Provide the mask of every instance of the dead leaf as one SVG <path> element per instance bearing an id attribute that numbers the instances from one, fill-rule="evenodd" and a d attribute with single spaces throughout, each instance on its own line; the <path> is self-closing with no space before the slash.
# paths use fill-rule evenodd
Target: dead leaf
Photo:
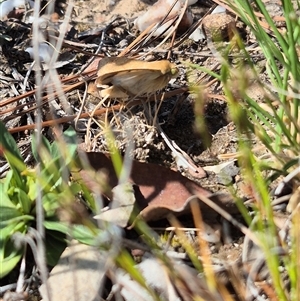
<path id="1" fill-rule="evenodd" d="M 140 216 L 146 221 L 150 221 L 157 220 L 167 217 L 171 213 L 177 215 L 181 215 L 190 212 L 190 202 L 195 199 L 195 195 L 191 195 L 190 197 L 185 200 L 181 199 L 181 206 L 178 206 L 180 202 L 175 205 L 167 203 L 154 201 L 155 202 L 151 203 L 140 212 Z M 232 196 L 228 194 L 216 194 L 208 193 L 207 197 L 215 202 L 219 206 L 227 211 L 231 213 L 238 213 L 238 211 L 232 200 Z M 201 211 L 205 212 L 205 220 L 214 220 L 219 215 L 215 211 L 200 201 L 199 204 Z"/>
<path id="2" fill-rule="evenodd" d="M 178 70 L 176 66 L 167 60 L 149 62 L 132 59 L 125 57 L 105 57 L 99 62 L 98 69 L 97 78 L 95 82 L 97 87 L 100 91 L 100 97 L 119 98 L 126 98 L 131 95 L 134 96 L 153 93 L 164 88 L 168 83 L 171 78 L 177 74 Z"/>
<path id="3" fill-rule="evenodd" d="M 167 18 L 172 20 L 168 21 L 163 24 L 157 29 L 155 31 L 153 35 L 158 36 L 162 34 L 166 36 L 170 33 L 170 25 L 172 29 L 172 23 L 174 23 L 174 18 L 179 16 L 185 4 L 185 0 L 179 0 L 174 4 L 174 0 L 160 0 L 155 3 L 143 14 L 136 19 L 134 23 L 138 30 L 142 32 L 147 29 L 150 25 L 154 24 L 158 24 L 160 22 L 165 18 L 169 11 L 170 12 Z M 186 31 L 192 25 L 193 21 L 193 16 L 189 11 L 185 11 L 184 15 L 177 28 L 177 32 L 182 33 Z M 188 6 L 193 4 L 197 1 L 190 0 Z M 171 9 L 172 5 L 174 7 Z"/>
<path id="4" fill-rule="evenodd" d="M 147 221 L 158 220 L 166 217 L 170 212 L 178 215 L 189 212 L 190 208 L 190 201 L 196 193 L 210 198 L 221 207 L 230 212 L 238 212 L 234 204 L 230 195 L 220 194 L 213 194 L 177 172 L 155 164 L 133 161 L 130 177 L 130 181 L 135 184 L 134 188 L 137 205 L 141 211 L 140 216 Z M 105 155 L 101 153 L 91 152 L 85 154 L 91 166 L 97 171 L 106 174 L 107 186 L 114 187 L 118 184 L 118 179 L 113 167 L 111 160 Z M 86 170 L 81 170 L 78 175 L 72 171 L 73 178 L 82 178 L 86 185 L 94 191 L 97 184 L 93 181 L 93 177 L 87 177 L 90 171 Z M 203 203 L 199 202 L 201 210 L 205 210 L 206 217 L 210 215 L 214 218 L 218 215 L 212 209 Z M 104 194 L 109 196 L 107 190 Z"/>
<path id="5" fill-rule="evenodd" d="M 17 0 L 8 0 L 6 1 L 1 1 L 0 6 L 0 19 L 2 20 L 9 17 L 12 18 L 16 17 L 14 18 L 20 17 L 19 12 L 15 10 L 19 7 L 25 7 L 25 1 L 21 0 L 15 1 Z M 25 9 L 23 9 L 22 13 L 24 13 Z"/>

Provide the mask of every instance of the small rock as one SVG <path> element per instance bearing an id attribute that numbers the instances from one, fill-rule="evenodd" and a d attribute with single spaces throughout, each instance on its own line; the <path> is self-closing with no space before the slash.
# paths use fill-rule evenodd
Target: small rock
<path id="1" fill-rule="evenodd" d="M 237 175 L 239 171 L 239 167 L 236 166 L 236 160 L 232 160 L 232 161 L 222 163 L 218 165 L 211 166 L 207 166 L 203 168 L 205 171 L 212 172 L 216 174 L 216 179 L 218 183 L 224 185 L 228 185 L 233 182 L 233 178 Z"/>
<path id="2" fill-rule="evenodd" d="M 214 14 L 211 14 L 207 16 L 203 19 L 203 27 L 208 38 L 209 38 L 214 41 L 218 41 L 223 40 L 229 36 L 229 38 L 232 34 L 232 32 L 235 27 L 235 20 L 233 17 L 226 13 L 218 13 Z"/>
<path id="3" fill-rule="evenodd" d="M 228 185 L 232 183 L 233 181 L 233 177 L 234 177 L 238 174 L 239 170 L 239 168 L 235 165 L 235 161 L 232 161 L 230 162 L 222 168 L 220 170 L 216 177 L 217 182 L 220 184 L 224 185 Z"/>
<path id="4" fill-rule="evenodd" d="M 44 283 L 39 290 L 44 301 L 52 300 L 69 301 L 84 301 L 101 300 L 101 295 L 102 283 L 106 270 L 106 264 L 107 258 L 104 258 L 96 248 L 81 244 L 75 241 L 73 241 L 70 247 L 66 248 L 61 257 L 57 265 L 53 269 L 47 282 L 47 286 Z M 47 292 L 47 287 L 49 287 L 49 296 Z"/>

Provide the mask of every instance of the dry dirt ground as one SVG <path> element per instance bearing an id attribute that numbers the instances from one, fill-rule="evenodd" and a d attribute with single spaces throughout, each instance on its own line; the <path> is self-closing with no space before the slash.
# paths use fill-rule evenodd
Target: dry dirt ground
<path id="1" fill-rule="evenodd" d="M 179 46 L 172 50 L 170 58 L 179 68 L 179 75 L 167 86 L 167 92 L 188 85 L 189 78 L 203 78 L 203 84 L 210 83 L 206 92 L 220 97 L 207 97 L 203 112 L 207 126 L 206 133 L 209 143 L 204 145 L 204 135 L 196 131 L 195 110 L 195 104 L 197 97 L 182 93 L 164 100 L 158 109 L 156 104 L 143 104 L 122 112 L 108 115 L 115 134 L 118 147 L 123 153 L 128 143 L 126 128 L 133 128 L 133 139 L 135 143 L 134 158 L 140 161 L 160 164 L 177 170 L 174 156 L 153 121 L 153 116 L 157 113 L 157 120 L 162 130 L 192 161 L 194 165 L 203 167 L 214 166 L 223 162 L 219 156 L 237 153 L 237 139 L 235 127 L 231 122 L 226 102 L 222 98 L 222 86 L 217 82 L 212 83 L 212 78 L 199 71 L 187 66 L 191 63 L 206 67 L 214 71 L 219 71 L 219 63 L 204 39 L 203 41 L 186 40 Z M 95 0 L 83 1 L 75 0 L 69 27 L 70 40 L 97 45 L 103 43 L 100 54 L 113 56 L 119 54 L 138 34 L 132 23 L 135 17 L 145 12 L 152 3 L 138 0 L 103 1 Z M 25 77 L 31 60 L 24 51 L 27 39 L 30 34 L 30 26 L 20 21 L 7 20 L 0 24 L 1 33 L 5 33 L 13 37 L 13 41 L 2 43 L 2 47 L 0 71 L 0 102 L 23 92 L 21 88 L 16 83 L 19 75 Z M 207 177 L 199 179 L 194 173 L 188 171 L 182 172 L 187 176 L 213 192 L 227 192 L 226 181 L 230 179 L 241 198 L 252 199 L 251 191 L 244 185 L 237 166 L 233 164 L 227 172 L 227 180 L 215 173 L 207 169 Z M 216 258 L 230 262 L 240 262 L 243 248 L 243 235 L 231 227 L 230 234 L 226 233 L 217 247 L 213 242 L 210 247 Z M 77 134 L 81 140 L 81 149 L 97 151 L 106 151 L 107 147 L 96 123 L 92 123 L 90 130 L 90 140 L 87 144 L 84 131 Z M 72 61 L 57 70 L 63 77 L 77 71 L 91 58 L 88 54 L 70 50 Z M 199 1 L 190 7 L 195 19 L 200 19 L 213 3 Z M 78 98 L 84 96 L 84 89 L 80 87 L 79 91 L 73 91 L 66 94 L 69 102 L 74 111 L 78 112 L 80 105 Z M 1 119 L 15 116 L 7 124 L 10 128 L 25 124 L 26 116 L 18 117 L 12 113 L 1 115 Z M 167 58 L 166 46 L 162 45 L 146 58 L 158 60 Z M 22 133 L 13 134 L 21 148 L 26 150 L 29 142 L 29 135 Z M 57 7 L 58 14 L 51 17 L 57 22 L 63 17 L 67 5 L 62 2 Z M 248 34 L 241 24 L 240 29 L 249 46 L 256 44 Z M 253 85 L 251 92 L 256 101 L 260 101 L 262 96 L 257 86 Z M 91 96 L 87 96 L 87 107 L 92 108 L 100 101 Z M 263 58 L 256 54 L 255 58 L 257 65 L 264 65 Z M 156 42 L 139 51 L 147 52 L 152 49 Z M 52 135 L 50 130 L 46 129 L 42 132 L 50 139 Z M 190 216 L 181 223 L 191 227 Z M 218 221 L 212 228 L 218 228 L 224 222 Z M 33 86 L 33 75 L 29 75 L 29 83 Z M 264 149 L 257 147 L 259 155 L 263 154 Z M 238 214 L 234 217 L 241 221 L 242 217 Z M 108 29 L 103 33 L 109 22 L 112 22 Z M 5 108 L 10 108 L 13 104 L 8 104 Z M 48 108 L 44 107 L 45 116 Z"/>

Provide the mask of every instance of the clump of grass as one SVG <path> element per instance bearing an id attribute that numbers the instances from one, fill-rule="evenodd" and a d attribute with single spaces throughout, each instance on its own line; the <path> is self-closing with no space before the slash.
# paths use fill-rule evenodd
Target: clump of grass
<path id="1" fill-rule="evenodd" d="M 37 173 L 37 168 L 27 168 L 12 136 L 8 132 L 0 121 L 0 130 L 2 134 L 0 138 L 1 149 L 11 168 L 4 179 L 0 180 L 0 189 L 2 197 L 0 230 L 1 236 L 1 248 L 0 257 L 1 261 L 0 278 L 11 272 L 26 252 L 26 248 L 21 244 L 18 248 L 13 241 L 17 240 L 21 242 L 33 229 L 37 230 L 38 218 L 38 213 L 36 201 L 40 192 L 42 196 L 41 200 L 43 208 L 42 228 L 46 230 L 44 234 L 37 231 L 41 239 L 46 245 L 46 261 L 48 265 L 55 265 L 66 245 L 66 236 L 71 235 L 86 243 L 92 244 L 94 236 L 99 232 L 96 227 L 80 214 L 80 204 L 76 199 L 79 193 L 83 194 L 91 209 L 95 209 L 95 201 L 83 186 L 77 182 L 69 182 L 69 172 L 75 161 L 75 155 L 77 147 L 76 134 L 73 130 L 69 129 L 60 140 L 51 144 L 44 137 L 38 149 L 36 139 L 32 135 L 32 151 L 39 164 L 40 174 Z"/>
<path id="2" fill-rule="evenodd" d="M 266 73 L 268 77 L 268 83 L 262 82 L 259 78 L 255 66 L 252 62 L 251 54 L 247 52 L 240 39 L 236 39 L 237 43 L 245 57 L 245 62 L 253 70 L 255 78 L 260 84 L 265 91 L 264 106 L 260 106 L 252 98 L 247 95 L 245 84 L 246 79 L 241 72 L 245 71 L 241 67 L 240 81 L 238 86 L 241 94 L 241 107 L 247 111 L 250 122 L 248 126 L 252 131 L 264 144 L 268 149 L 278 164 L 277 167 L 287 173 L 289 166 L 297 164 L 295 159 L 299 157 L 300 149 L 300 101 L 298 92 L 300 81 L 300 67 L 298 53 L 300 24 L 296 14 L 296 10 L 293 6 L 292 1 L 282 1 L 282 7 L 286 25 L 286 30 L 279 30 L 262 1 L 258 0 L 254 2 L 255 6 L 264 17 L 270 29 L 269 35 L 261 24 L 253 9 L 254 5 L 247 1 L 235 1 L 228 3 L 242 20 L 249 28 L 252 34 L 254 34 L 266 63 Z M 226 95 L 232 105 L 236 97 L 230 93 L 230 88 L 228 85 L 227 67 L 223 66 L 223 82 L 225 87 Z M 235 118 L 236 105 L 231 110 L 233 117 L 237 124 L 240 123 L 239 115 Z"/>
<path id="3" fill-rule="evenodd" d="M 239 150 L 238 157 L 242 172 L 243 179 L 251 189 L 253 196 L 253 220 L 249 225 L 257 237 L 267 265 L 270 276 L 268 280 L 278 300 L 299 300 L 299 267 L 294 263 L 299 261 L 299 226 L 295 217 L 299 215 L 299 205 L 295 208 L 291 215 L 290 230 L 290 244 L 285 242 L 281 237 L 275 222 L 270 185 L 279 176 L 286 175 L 296 169 L 299 163 L 300 145 L 300 100 L 299 96 L 300 72 L 300 66 L 298 53 L 299 47 L 300 21 L 296 16 L 299 9 L 299 2 L 294 3 L 289 0 L 281 2 L 286 29 L 279 29 L 267 10 L 263 1 L 259 0 L 249 1 L 235 0 L 225 2 L 247 26 L 250 32 L 254 35 L 259 46 L 260 54 L 265 62 L 265 70 L 258 69 L 248 49 L 237 32 L 226 49 L 219 53 L 212 44 L 210 49 L 215 49 L 215 55 L 220 59 L 221 67 L 220 74 L 200 68 L 221 81 L 232 120 L 236 126 L 237 130 Z M 261 104 L 252 98 L 248 92 L 254 82 L 264 91 Z M 252 143 L 253 139 L 260 142 L 265 148 L 265 157 L 256 157 Z M 286 290 L 280 269 L 282 263 L 289 277 L 290 289 Z M 264 28 L 255 11 L 259 13 L 267 24 L 269 29 Z M 234 65 L 228 55 L 234 56 L 237 52 Z M 263 81 L 260 74 L 264 70 L 266 77 Z"/>

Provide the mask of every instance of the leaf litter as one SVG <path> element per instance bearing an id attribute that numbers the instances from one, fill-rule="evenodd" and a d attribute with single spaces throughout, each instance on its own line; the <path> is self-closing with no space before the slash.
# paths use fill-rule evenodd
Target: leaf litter
<path id="1" fill-rule="evenodd" d="M 194 131 L 193 99 L 186 97 L 179 110 L 175 108 L 179 100 L 173 96 L 160 104 L 160 110 L 157 116 L 163 130 L 171 141 L 175 141 L 183 153 L 187 153 L 196 164 L 204 166 L 209 164 L 214 165 L 204 178 L 195 176 L 183 171 L 189 179 L 176 172 L 155 164 L 158 163 L 177 170 L 176 161 L 167 146 L 167 140 L 161 139 L 161 133 L 149 121 L 146 113 L 141 113 L 139 106 L 120 112 L 116 112 L 94 119 L 96 124 L 103 125 L 105 120 L 109 120 L 114 132 L 119 150 L 123 153 L 128 143 L 128 139 L 123 130 L 127 123 L 135 124 L 136 131 L 134 136 L 136 147 L 134 157 L 148 163 L 133 162 L 130 183 L 126 183 L 127 192 L 123 193 L 109 159 L 100 153 L 87 153 L 91 166 L 97 171 L 105 169 L 109 187 L 101 190 L 99 183 L 94 181 L 87 170 L 80 171 L 80 175 L 84 180 L 86 185 L 96 192 L 100 191 L 111 200 L 111 210 L 102 213 L 106 220 L 123 227 L 127 226 L 134 206 L 138 206 L 140 215 L 154 227 L 159 228 L 161 221 L 173 214 L 177 216 L 186 229 L 193 229 L 195 225 L 191 222 L 190 199 L 195 193 L 209 197 L 224 209 L 243 222 L 225 186 L 217 181 L 214 173 L 222 161 L 221 154 L 235 154 L 237 149 L 235 130 L 228 117 L 226 104 L 222 99 L 217 97 L 221 90 L 217 83 L 213 83 L 207 88 L 216 98 L 209 99 L 205 107 L 208 130 L 212 137 L 210 149 L 206 149 L 199 134 Z M 128 5 L 127 1 L 111 2 L 98 1 L 88 6 L 93 1 L 75 1 L 74 13 L 72 20 L 76 25 L 70 28 L 66 42 L 67 53 L 72 54 L 54 67 L 60 68 L 61 79 L 79 70 L 91 57 L 83 51 L 78 53 L 75 50 L 78 45 L 88 46 L 85 51 L 94 50 L 101 44 L 101 54 L 108 56 L 116 56 L 135 39 L 132 33 L 133 28 L 126 19 L 135 17 L 148 6 L 137 0 Z M 1 56 L 1 102 L 24 92 L 9 75 L 15 73 L 22 75 L 25 84 L 25 91 L 32 91 L 34 81 L 31 74 L 28 79 L 26 73 L 31 62 L 26 48 L 31 42 L 27 39 L 31 25 L 9 19 L 1 22 L 0 30 L 2 51 Z M 137 266 L 144 276 L 147 283 L 163 298 L 171 300 L 191 300 L 193 295 L 197 294 L 206 300 L 225 300 L 223 295 L 213 294 L 200 279 L 195 270 L 191 271 L 185 263 L 173 263 L 178 277 L 172 278 L 162 262 L 155 258 L 150 257 Z M 213 257 L 214 268 L 219 280 L 227 278 L 224 283 L 231 285 L 229 278 L 238 278 L 236 270 L 242 267 L 241 255 L 243 247 L 243 236 L 227 224 L 215 211 L 199 202 L 205 224 L 211 229 L 221 228 L 221 239 L 210 243 L 209 247 Z M 166 89 L 173 89 L 187 85 L 188 79 L 185 75 L 183 64 L 187 62 L 202 64 L 212 70 L 218 63 L 205 43 L 197 40 L 183 43 L 174 49 L 171 59 L 179 68 L 179 75 Z M 29 102 L 20 107 L 16 101 L 5 106 L 11 113 L 2 114 L 1 117 L 11 129 L 25 121 L 14 113 L 19 109 L 29 115 L 31 111 L 32 99 L 28 94 Z M 85 143 L 82 135 L 80 149 L 107 152 L 107 146 L 97 126 L 93 125 L 88 136 L 89 143 Z M 159 48 L 154 40 L 152 45 L 146 41 L 143 47 L 137 48 L 141 55 L 156 61 L 166 58 L 167 49 L 162 44 Z M 115 273 L 115 280 L 119 277 L 112 294 L 119 291 L 125 300 L 131 300 L 134 293 L 121 283 L 129 282 L 137 284 L 121 269 Z M 84 99 L 85 92 L 81 88 L 78 93 L 68 92 L 69 101 L 76 110 L 80 105 L 79 99 Z M 208 2 L 207 6 L 197 3 L 190 8 L 196 18 L 202 17 L 212 4 Z M 242 180 L 238 174 L 230 174 L 229 177 L 243 198 L 252 199 L 250 195 L 239 189 Z M 242 285 L 233 288 L 237 300 L 244 300 L 242 276 L 234 283 Z M 29 137 L 19 133 L 16 137 L 23 152 L 28 147 Z M 107 26 L 95 29 L 93 22 L 103 23 L 111 20 L 113 14 L 121 14 L 121 18 L 116 18 Z M 56 278 L 54 287 L 61 289 L 70 273 L 64 270 L 65 278 Z M 199 246 L 195 241 L 197 231 L 186 230 L 185 235 L 190 235 L 193 247 L 199 251 Z M 92 271 L 84 267 L 79 280 L 86 284 L 85 279 L 92 277 Z M 62 24 L 54 13 L 46 29 Z M 97 272 L 97 279 L 102 283 L 107 270 L 102 265 Z M 165 270 L 164 280 L 152 279 L 153 273 L 161 269 Z M 90 291 L 85 286 L 70 289 L 78 289 L 79 295 L 87 292 L 96 293 L 97 287 Z M 157 112 L 157 106 L 146 106 L 143 102 L 142 107 L 144 111 Z M 86 107 L 92 106 L 99 101 L 87 96 Z M 262 259 L 256 254 L 260 250 L 253 247 L 252 258 L 257 258 L 257 264 Z M 49 108 L 53 109 L 52 104 L 46 104 L 43 110 L 45 117 Z M 70 290 L 66 290 L 66 298 L 58 294 L 59 299 L 70 299 Z M 166 229 L 170 225 L 163 221 L 161 229 Z M 54 133 L 44 131 L 44 134 L 52 138 Z M 86 251 L 83 260 L 92 259 Z M 105 259 L 99 258 L 97 264 L 105 264 Z M 249 256 L 245 253 L 244 263 L 250 261 Z M 61 114 L 61 108 L 59 104 L 55 114 Z M 210 32 L 208 21 L 204 27 Z M 10 83 L 14 84 L 14 90 L 8 87 Z M 154 269 L 149 276 L 149 266 Z M 94 300 L 91 295 L 84 300 Z M 12 41 L 19 33 L 23 35 Z M 116 193 L 120 188 L 121 192 L 116 198 Z M 96 58 L 96 67 L 101 58 Z M 60 263 L 56 267 L 61 268 L 64 263 Z M 247 243 L 248 249 L 254 245 Z M 145 299 L 150 298 L 146 291 Z M 175 124 L 169 121 L 175 118 Z M 201 73 L 196 71 L 196 78 Z M 171 248 L 174 240 L 170 239 Z M 229 25 L 233 22 L 229 17 Z M 59 6 L 64 2 L 59 0 Z M 258 98 L 264 97 L 259 93 Z M 142 292 L 140 286 L 137 291 Z M 178 274 L 184 275 L 181 279 Z M 113 273 L 109 272 L 111 279 Z"/>

